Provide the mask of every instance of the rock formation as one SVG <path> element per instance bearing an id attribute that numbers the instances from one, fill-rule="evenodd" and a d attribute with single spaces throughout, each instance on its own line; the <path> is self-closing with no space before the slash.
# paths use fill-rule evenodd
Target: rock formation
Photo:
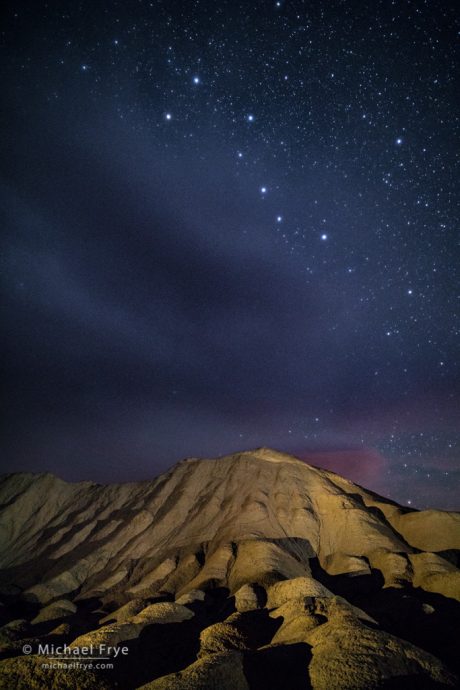
<path id="1" fill-rule="evenodd" d="M 58 688 L 195 690 L 211 688 L 218 690 L 260 689 L 369 690 L 376 688 L 456 688 L 458 669 L 456 646 L 460 604 L 460 513 L 406 509 L 339 476 L 273 450 L 261 449 L 212 460 L 187 459 L 153 481 L 103 486 L 90 482 L 68 483 L 48 474 L 9 474 L 0 479 L 0 590 L 2 598 L 0 640 L 0 689 Z M 57 668 L 46 668 L 48 657 L 38 653 L 40 645 L 69 646 L 64 661 L 83 647 L 125 649 L 123 656 L 108 652 L 113 668 Z M 31 654 L 23 655 L 23 647 L 29 645 Z"/>

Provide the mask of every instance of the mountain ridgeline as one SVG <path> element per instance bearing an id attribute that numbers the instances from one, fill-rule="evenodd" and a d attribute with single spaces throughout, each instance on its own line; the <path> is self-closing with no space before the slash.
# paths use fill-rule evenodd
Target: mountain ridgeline
<path id="1" fill-rule="evenodd" d="M 298 690 L 371 690 L 375 688 L 445 688 L 458 686 L 458 622 L 460 618 L 460 513 L 431 510 L 421 511 L 405 508 L 332 473 L 267 448 L 214 459 L 188 459 L 152 481 L 104 486 L 90 482 L 68 483 L 50 474 L 8 474 L 0 478 L 0 656 L 0 688 L 23 690 L 47 688 L 147 690 Z M 52 668 L 47 659 L 52 650 L 57 655 L 79 653 L 85 647 L 108 650 L 112 667 Z M 114 656 L 113 648 L 123 648 L 124 653 Z"/>

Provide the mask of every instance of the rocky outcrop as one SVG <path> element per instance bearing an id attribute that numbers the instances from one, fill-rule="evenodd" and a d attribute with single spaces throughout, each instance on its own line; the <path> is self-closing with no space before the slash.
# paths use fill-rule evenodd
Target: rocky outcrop
<path id="1" fill-rule="evenodd" d="M 266 448 L 213 460 L 186 460 L 151 482 L 103 486 L 87 482 L 69 484 L 50 475 L 5 475 L 0 482 L 0 585 L 4 606 L 0 610 L 3 626 L 0 631 L 0 687 L 21 687 L 24 678 L 36 675 L 35 687 L 54 687 L 55 671 L 48 678 L 35 653 L 27 659 L 20 655 L 24 643 L 36 652 L 39 643 L 67 644 L 72 650 L 86 646 L 127 647 L 129 654 L 113 659 L 114 669 L 98 671 L 94 677 L 101 687 L 148 688 L 304 688 L 353 690 L 392 687 L 454 687 L 456 658 L 453 642 L 460 608 L 460 576 L 457 557 L 460 546 L 460 522 L 458 513 L 408 510 L 332 473 Z M 61 676 L 59 688 L 74 687 Z"/>

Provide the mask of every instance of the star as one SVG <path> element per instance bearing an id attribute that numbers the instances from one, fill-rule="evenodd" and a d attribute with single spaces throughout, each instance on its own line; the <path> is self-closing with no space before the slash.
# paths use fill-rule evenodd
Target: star
<path id="1" fill-rule="evenodd" d="M 256 344 L 259 369 L 271 371 L 260 392 L 271 412 L 256 424 L 257 442 L 279 444 L 300 434 L 296 419 L 306 417 L 309 441 L 324 427 L 324 442 L 360 446 L 361 430 L 367 442 L 385 435 L 390 418 L 401 434 L 401 453 L 390 460 L 401 472 L 403 451 L 410 466 L 402 472 L 417 477 L 412 462 L 422 448 L 404 447 L 412 426 L 451 430 L 460 362 L 454 347 L 460 334 L 460 299 L 448 279 L 458 269 L 452 243 L 458 218 L 452 162 L 455 119 L 447 116 L 454 106 L 449 57 L 455 41 L 455 32 L 439 32 L 442 11 L 430 2 L 407 23 L 397 2 L 389 25 L 385 7 L 372 8 L 372 21 L 386 33 L 380 44 L 369 39 L 366 22 L 357 22 L 341 3 L 321 3 L 321 12 L 310 18 L 286 0 L 272 0 L 263 13 L 249 2 L 243 13 L 237 3 L 199 0 L 200 14 L 141 11 L 151 1 L 123 4 L 123 11 L 95 35 L 82 17 L 43 16 L 40 26 L 41 47 L 52 44 L 60 20 L 62 29 L 56 52 L 39 49 L 33 15 L 18 15 L 23 41 L 20 60 L 14 49 L 7 67 L 9 84 L 27 117 L 28 128 L 11 118 L 10 140 L 21 135 L 21 165 L 12 161 L 13 187 L 24 175 L 26 204 L 43 206 L 44 217 L 53 214 L 55 192 L 77 196 L 79 204 L 99 205 L 109 253 L 81 272 L 81 314 L 68 300 L 58 335 L 72 351 L 71 319 L 85 318 L 93 329 L 94 307 L 83 300 L 94 279 L 104 294 L 109 286 L 125 281 L 130 290 L 120 289 L 115 310 L 108 293 L 105 311 L 116 316 L 113 331 L 132 341 L 121 353 L 107 356 L 113 389 L 129 396 L 129 379 L 117 370 L 121 355 L 134 384 L 143 390 L 145 376 L 135 379 L 152 355 L 149 349 L 158 332 L 151 310 L 151 293 L 169 322 L 158 336 L 158 351 L 169 350 L 168 342 L 195 335 L 198 321 L 205 343 L 220 342 L 212 314 L 234 336 L 226 341 L 227 358 L 220 363 L 217 348 L 173 348 L 173 360 L 152 393 L 152 408 L 161 409 L 163 389 L 177 402 L 167 429 L 181 413 L 173 373 L 188 370 L 186 399 L 196 403 L 202 450 L 229 444 L 247 421 L 243 408 L 254 393 L 253 349 L 239 346 L 247 329 Z M 34 257 L 30 282 L 27 256 L 36 254 L 34 234 L 10 227 L 13 330 L 17 308 L 27 310 L 28 300 L 38 300 L 25 328 L 36 351 L 42 309 L 61 310 L 67 257 L 72 269 L 86 260 L 85 238 L 93 231 L 82 215 L 63 220 L 62 277 L 56 271 L 45 281 L 40 275 L 44 265 Z M 117 199 L 116 184 L 97 180 L 104 170 L 86 160 L 88 180 L 77 181 L 72 172 L 80 143 L 74 135 L 62 151 L 59 142 L 68 140 L 67 128 L 85 132 L 85 146 L 104 146 L 104 167 L 128 170 L 134 181 L 126 198 Z M 224 418 L 215 377 L 216 365 L 223 380 L 229 370 L 228 403 L 235 417 L 209 431 L 201 387 L 211 390 L 209 401 Z M 408 52 L 417 56 L 418 72 L 428 78 L 414 81 L 403 68 L 394 80 L 380 73 L 382 64 L 403 64 Z M 276 331 L 264 328 L 266 312 L 278 311 L 288 316 L 290 335 L 280 348 Z M 46 149 L 48 181 L 33 193 L 36 160 Z M 396 501 L 416 507 L 426 499 L 404 485 L 396 487 Z M 51 134 L 39 147 L 28 145 L 41 136 L 35 109 L 44 106 Z M 44 261 L 54 266 L 52 228 L 43 224 Z M 447 436 L 425 451 L 442 464 L 448 449 Z M 226 274 L 210 280 L 228 242 Z M 273 256 L 277 266 L 269 281 L 255 280 L 261 273 Z M 193 270 L 180 270 L 187 264 L 192 232 L 200 251 L 193 251 Z M 166 429 L 160 433 L 172 463 L 182 447 L 171 448 Z M 190 417 L 182 439 L 187 453 L 195 432 Z M 104 370 L 97 377 L 99 403 L 105 405 Z M 327 40 L 335 33 L 326 55 L 316 49 L 318 36 Z M 442 470 L 426 479 L 427 463 L 419 472 L 425 481 L 438 485 Z M 286 380 L 294 384 L 286 410 L 282 403 Z M 353 420 L 347 398 L 355 396 L 358 380 L 359 394 Z M 98 339 L 93 337 L 88 357 L 99 358 Z M 132 227 L 136 243 L 124 243 L 125 227 Z M 23 352 L 17 342 L 18 360 L 29 356 L 27 336 Z M 447 494 L 439 497 L 440 507 L 455 507 Z M 6 30 L 13 50 L 16 19 Z M 137 431 L 127 429 L 128 440 L 137 443 Z M 329 400 L 337 400 L 335 413 L 329 417 Z M 79 378 L 80 359 L 69 376 Z M 422 377 L 426 396 L 417 396 Z M 67 244 L 82 253 L 72 258 Z M 156 255 L 150 263 L 152 234 Z M 51 344 L 44 365 L 52 363 Z M 132 315 L 131 299 L 139 300 Z M 245 447 L 253 442 L 244 432 Z M 432 50 L 424 50 L 428 35 Z"/>

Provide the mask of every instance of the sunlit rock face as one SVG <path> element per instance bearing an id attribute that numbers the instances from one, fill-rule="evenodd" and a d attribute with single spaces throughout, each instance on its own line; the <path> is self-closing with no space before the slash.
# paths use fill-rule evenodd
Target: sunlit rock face
<path id="1" fill-rule="evenodd" d="M 54 687 L 135 688 L 312 688 L 320 690 L 413 687 L 456 687 L 456 656 L 454 648 L 460 605 L 460 572 L 457 565 L 460 546 L 460 514 L 406 509 L 332 473 L 267 448 L 211 460 L 188 459 L 152 481 L 104 486 L 88 482 L 69 484 L 51 475 L 15 474 L 4 476 L 0 484 L 0 543 L 2 608 L 0 688 Z M 37 645 L 46 641 L 75 648 L 104 645 L 128 650 L 113 660 L 113 669 L 92 670 L 90 675 L 43 668 Z M 32 655 L 24 657 L 20 651 L 25 643 L 32 646 Z"/>

